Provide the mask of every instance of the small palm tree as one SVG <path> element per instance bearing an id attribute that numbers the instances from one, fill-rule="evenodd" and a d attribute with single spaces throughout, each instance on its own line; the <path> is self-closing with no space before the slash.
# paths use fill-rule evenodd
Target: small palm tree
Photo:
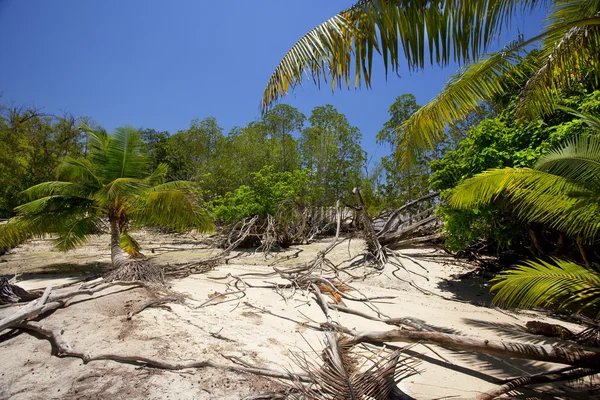
<path id="1" fill-rule="evenodd" d="M 382 57 L 386 74 L 390 71 L 397 72 L 403 60 L 410 69 L 421 69 L 427 64 L 447 65 L 451 61 L 469 64 L 452 78 L 440 94 L 402 124 L 403 139 L 400 144 L 405 150 L 405 155 L 413 158 L 415 152 L 432 146 L 444 137 L 444 129 L 447 124 L 464 117 L 483 101 L 503 92 L 506 88 L 499 78 L 513 71 L 514 67 L 524 59 L 530 44 L 541 40 L 541 50 L 530 66 L 533 75 L 523 89 L 519 108 L 521 115 L 534 116 L 551 113 L 556 105 L 556 93 L 585 79 L 600 80 L 600 2 L 593 0 L 450 0 L 430 1 L 386 0 L 362 0 L 309 31 L 288 51 L 274 71 L 264 91 L 262 105 L 264 111 L 296 86 L 308 75 L 317 83 L 330 81 L 331 87 L 371 85 L 373 55 L 377 53 Z M 534 8 L 549 4 L 546 30 L 539 35 L 528 40 L 520 39 L 499 52 L 486 57 L 482 57 L 518 10 L 527 12 Z"/>
<path id="2" fill-rule="evenodd" d="M 143 150 L 143 142 L 138 130 L 130 127 L 118 128 L 112 136 L 102 130 L 94 131 L 86 127 L 88 131 L 88 153 L 85 159 L 66 158 L 58 170 L 58 180 L 38 184 L 23 192 L 30 201 L 16 208 L 17 215 L 0 229 L 0 247 L 12 247 L 29 238 L 55 234 L 55 245 L 58 250 L 67 251 L 85 243 L 89 237 L 109 231 L 111 236 L 111 259 L 114 270 L 111 275 L 113 279 L 126 280 L 162 280 L 162 274 L 158 268 L 139 259 L 139 245 L 130 235 L 130 230 L 143 226 L 159 226 L 178 231 L 193 228 L 203 231 L 213 228 L 209 214 L 197 204 L 193 195 L 193 184 L 185 181 L 165 182 L 168 167 L 161 163 L 154 172 L 149 172 L 149 160 Z"/>

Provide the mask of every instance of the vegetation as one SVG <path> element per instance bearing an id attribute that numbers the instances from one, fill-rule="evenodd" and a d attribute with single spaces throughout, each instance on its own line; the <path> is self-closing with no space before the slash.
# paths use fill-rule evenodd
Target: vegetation
<path id="1" fill-rule="evenodd" d="M 28 238 L 54 234 L 56 248 L 65 251 L 83 244 L 91 236 L 109 231 L 111 236 L 111 261 L 115 268 L 114 277 L 118 279 L 161 279 L 160 270 L 152 270 L 150 266 L 126 258 L 123 249 L 132 256 L 139 255 L 139 245 L 130 234 L 130 230 L 142 226 L 159 226 L 178 231 L 193 227 L 204 232 L 212 227 L 209 214 L 194 201 L 193 185 L 186 181 L 165 182 L 168 171 L 166 164 L 161 164 L 151 173 L 148 168 L 149 159 L 143 151 L 143 143 L 138 131 L 130 127 L 117 128 L 112 136 L 101 130 L 88 130 L 86 158 L 66 157 L 57 171 L 58 180 L 43 182 L 29 188 L 23 192 L 29 201 L 15 208 L 17 215 L 0 229 L 0 247 L 11 247 Z"/>

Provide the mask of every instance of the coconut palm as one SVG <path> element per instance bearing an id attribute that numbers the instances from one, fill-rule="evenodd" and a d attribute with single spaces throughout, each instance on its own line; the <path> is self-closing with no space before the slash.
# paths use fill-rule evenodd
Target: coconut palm
<path id="1" fill-rule="evenodd" d="M 208 213 L 197 204 L 194 198 L 192 183 L 184 181 L 165 182 L 168 168 L 163 163 L 152 172 L 148 170 L 149 160 L 143 150 L 143 143 L 139 131 L 130 127 L 117 128 L 112 136 L 101 130 L 94 131 L 88 128 L 88 153 L 85 159 L 66 158 L 58 170 L 58 180 L 42 183 L 25 190 L 23 194 L 30 201 L 16 208 L 17 215 L 0 229 L 0 247 L 11 247 L 29 238 L 53 234 L 57 250 L 67 251 L 83 244 L 93 235 L 110 232 L 111 238 L 111 259 L 114 270 L 112 277 L 116 279 L 163 279 L 160 270 L 134 256 L 139 256 L 139 245 L 130 234 L 130 230 L 143 226 L 161 226 L 177 231 L 194 228 L 204 231 L 211 229 L 212 223 Z"/>
<path id="2" fill-rule="evenodd" d="M 390 0 L 362 0 L 311 30 L 289 50 L 274 71 L 263 94 L 262 105 L 265 110 L 301 82 L 305 74 L 311 76 L 316 83 L 329 80 L 332 87 L 371 85 L 372 61 L 375 53 L 379 53 L 383 60 L 385 72 L 397 72 L 403 57 L 409 69 L 423 68 L 427 63 L 443 66 L 452 61 L 469 64 L 450 80 L 442 92 L 403 124 L 403 144 L 407 155 L 433 145 L 444 137 L 443 130 L 447 124 L 465 116 L 482 101 L 503 92 L 505 88 L 499 78 L 512 70 L 515 65 L 523 60 L 531 43 L 541 40 L 541 50 L 532 66 L 533 76 L 523 89 L 519 109 L 522 115 L 535 116 L 551 112 L 556 104 L 555 93 L 562 88 L 568 88 L 584 79 L 600 79 L 599 57 L 600 39 L 600 0 L 561 0 L 547 1 L 525 0 L 452 0 L 426 1 Z M 497 53 L 481 57 L 510 21 L 512 16 L 520 10 L 525 12 L 549 3 L 546 31 L 534 38 L 513 43 Z"/>

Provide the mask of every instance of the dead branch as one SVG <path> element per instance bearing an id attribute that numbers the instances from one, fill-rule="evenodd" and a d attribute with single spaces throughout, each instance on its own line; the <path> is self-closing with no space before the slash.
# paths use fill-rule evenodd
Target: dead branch
<path id="1" fill-rule="evenodd" d="M 83 353 L 75 350 L 71 346 L 64 338 L 61 331 L 57 329 L 50 329 L 28 322 L 24 322 L 13 326 L 16 328 L 35 332 L 43 336 L 53 344 L 57 351 L 57 356 L 62 357 L 72 357 L 81 359 L 86 364 L 93 361 L 106 360 L 146 367 L 156 368 L 166 370 L 178 370 L 194 368 L 194 369 L 210 367 L 220 369 L 241 373 L 265 376 L 273 378 L 305 382 L 311 382 L 310 378 L 304 374 L 296 374 L 289 372 L 283 372 L 259 368 L 243 367 L 232 365 L 219 364 L 209 360 L 201 360 L 184 362 L 178 361 L 169 361 L 142 356 L 114 354 L 109 353 L 93 355 L 88 353 Z"/>
<path id="2" fill-rule="evenodd" d="M 598 373 L 597 369 L 567 367 L 562 369 L 540 374 L 525 376 L 513 379 L 506 383 L 489 391 L 476 396 L 474 400 L 490 400 L 524 386 L 535 385 L 580 379 L 584 377 Z"/>
<path id="3" fill-rule="evenodd" d="M 455 350 L 467 351 L 502 357 L 515 358 L 556 363 L 588 368 L 600 368 L 600 353 L 573 346 L 537 345 L 514 342 L 508 342 L 434 332 L 424 332 L 401 329 L 386 331 L 363 331 L 345 330 L 345 332 L 353 336 L 352 343 L 359 343 L 364 342 L 378 344 L 389 342 L 421 343 L 432 344 Z"/>
<path id="4" fill-rule="evenodd" d="M 32 301 L 13 314 L 0 320 L 0 332 L 11 327 L 15 324 L 26 320 L 30 320 L 42 314 L 65 306 L 67 300 L 76 296 L 83 295 L 91 295 L 113 286 L 140 287 L 148 288 L 149 286 L 143 282 L 135 281 L 133 282 L 113 282 L 107 283 L 88 289 L 82 289 L 62 294 L 56 294 L 50 295 L 51 287 L 47 288 L 45 293 L 40 299 Z"/>
<path id="5" fill-rule="evenodd" d="M 179 301 L 179 299 L 172 297 L 163 297 L 165 298 L 152 299 L 143 303 L 136 308 L 136 310 L 129 312 L 127 316 L 127 320 L 131 320 L 133 316 L 140 313 L 147 308 L 154 307 L 162 305 L 166 303 L 175 302 Z"/>
<path id="6" fill-rule="evenodd" d="M 382 236 L 388 233 L 394 222 L 396 218 L 398 218 L 403 211 L 413 206 L 435 197 L 437 197 L 441 192 L 433 192 L 411 202 L 405 204 L 394 211 L 389 217 L 385 225 L 378 234 L 378 236 Z"/>

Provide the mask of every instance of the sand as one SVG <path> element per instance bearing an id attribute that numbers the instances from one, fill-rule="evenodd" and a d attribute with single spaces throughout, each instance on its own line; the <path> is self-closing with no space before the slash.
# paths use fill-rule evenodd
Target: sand
<path id="1" fill-rule="evenodd" d="M 283 290 L 278 294 L 271 289 L 249 288 L 240 300 L 237 295 L 216 298 L 206 306 L 198 307 L 216 294 L 225 293 L 227 280 L 219 279 L 231 274 L 273 271 L 269 265 L 279 259 L 291 258 L 277 265 L 284 266 L 307 261 L 330 243 L 327 239 L 310 245 L 293 247 L 267 258 L 249 251 L 239 251 L 229 262 L 208 273 L 170 280 L 171 290 L 186 296 L 183 304 L 169 304 L 171 310 L 151 307 L 127 321 L 126 314 L 151 296 L 145 289 L 109 289 L 90 298 L 83 296 L 73 299 L 68 307 L 60 309 L 43 319 L 44 326 L 64 329 L 64 335 L 74 348 L 94 353 L 109 352 L 157 357 L 169 360 L 209 359 L 222 363 L 230 363 L 224 356 L 234 356 L 258 366 L 280 370 L 298 370 L 291 357 L 291 353 L 322 348 L 323 335 L 301 324 L 261 312 L 245 303 L 300 322 L 311 323 L 325 322 L 324 314 L 306 292 Z M 6 333 L 0 337 L 0 399 L 20 399 L 55 398 L 78 399 L 238 399 L 280 389 L 282 384 L 270 379 L 209 368 L 169 372 L 106 361 L 97 361 L 85 364 L 79 359 L 54 357 L 49 342 L 27 334 Z M 453 275 L 467 272 L 470 266 L 459 263 L 438 250 L 418 248 L 403 252 L 418 259 L 428 272 L 406 260 L 406 265 L 424 277 L 399 271 L 397 279 L 393 267 L 352 285 L 366 296 L 394 296 L 376 305 L 388 317 L 411 317 L 436 330 L 465 335 L 540 343 L 542 339 L 524 332 L 524 323 L 533 319 L 558 324 L 544 314 L 529 311 L 516 313 L 491 307 L 487 282 L 481 279 L 456 280 Z M 420 359 L 419 374 L 401 382 L 401 390 L 417 399 L 470 398 L 493 387 L 492 378 L 506 378 L 550 369 L 548 364 L 451 351 L 431 346 L 415 345 L 409 350 Z M 76 282 L 109 268 L 108 236 L 100 236 L 76 251 L 65 253 L 53 252 L 50 240 L 36 240 L 23 245 L 0 258 L 0 274 L 21 273 L 19 285 L 30 290 Z M 143 231 L 138 235 L 144 251 L 158 263 L 165 264 L 196 260 L 211 254 L 212 250 L 191 235 L 167 235 Z M 333 311 L 334 318 L 347 327 L 362 330 L 390 330 L 385 324 Z M 332 260 L 342 260 L 361 251 L 363 242 L 355 238 L 337 247 L 329 256 Z M 279 281 L 273 277 L 245 280 L 254 285 Z M 346 301 L 349 307 L 372 313 L 363 303 Z M 0 309 L 0 318 L 14 312 L 15 307 Z M 422 290 L 418 290 L 409 283 L 410 278 Z M 576 326 L 560 323 L 577 331 Z M 59 290 L 73 290 L 76 286 Z"/>

